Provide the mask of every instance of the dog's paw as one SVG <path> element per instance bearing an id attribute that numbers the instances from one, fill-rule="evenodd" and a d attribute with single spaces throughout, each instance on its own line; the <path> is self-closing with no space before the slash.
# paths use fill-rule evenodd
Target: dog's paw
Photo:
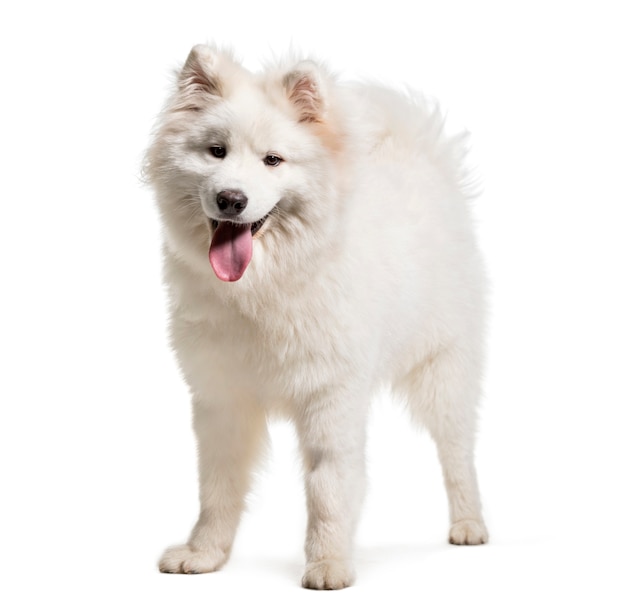
<path id="1" fill-rule="evenodd" d="M 212 549 L 208 551 L 201 551 L 192 549 L 189 545 L 182 545 L 168 548 L 164 553 L 159 562 L 159 570 L 164 573 L 193 574 L 207 573 L 212 572 L 220 568 L 226 561 L 227 557 L 226 553 L 218 549 Z"/>
<path id="2" fill-rule="evenodd" d="M 305 573 L 302 580 L 303 587 L 311 589 L 322 590 L 338 590 L 350 586 L 354 581 L 355 577 L 353 569 L 349 562 L 339 560 L 331 559 L 310 563 L 306 566 Z"/>
<path id="3" fill-rule="evenodd" d="M 468 519 L 455 522 L 451 527 L 449 537 L 449 543 L 457 545 L 478 545 L 487 543 L 488 539 L 488 532 L 483 522 L 475 520 Z"/>

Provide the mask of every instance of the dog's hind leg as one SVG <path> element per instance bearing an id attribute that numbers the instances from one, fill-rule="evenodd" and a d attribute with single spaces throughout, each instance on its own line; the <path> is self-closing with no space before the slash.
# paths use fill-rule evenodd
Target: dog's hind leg
<path id="1" fill-rule="evenodd" d="M 476 410 L 480 392 L 480 363 L 458 349 L 450 348 L 429 357 L 404 378 L 401 387 L 408 400 L 413 416 L 427 428 L 435 442 L 442 469 L 448 498 L 451 527 L 449 533 L 449 543 L 460 545 L 475 545 L 488 542 L 488 535 L 481 512 L 481 504 L 474 463 L 474 451 L 476 424 Z"/>

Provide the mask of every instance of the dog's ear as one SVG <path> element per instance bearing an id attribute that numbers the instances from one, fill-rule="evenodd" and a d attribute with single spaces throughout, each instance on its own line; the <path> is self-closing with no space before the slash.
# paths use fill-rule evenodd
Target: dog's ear
<path id="1" fill-rule="evenodd" d="M 196 45 L 192 49 L 178 76 L 178 96 L 181 107 L 185 109 L 197 109 L 213 99 L 223 95 L 223 85 L 217 73 L 218 55 L 214 50 L 205 45 Z"/>
<path id="2" fill-rule="evenodd" d="M 283 77 L 283 83 L 289 100 L 295 107 L 298 113 L 300 122 L 322 122 L 326 112 L 326 99 L 325 80 L 319 68 L 313 61 L 303 61 L 298 64 Z"/>

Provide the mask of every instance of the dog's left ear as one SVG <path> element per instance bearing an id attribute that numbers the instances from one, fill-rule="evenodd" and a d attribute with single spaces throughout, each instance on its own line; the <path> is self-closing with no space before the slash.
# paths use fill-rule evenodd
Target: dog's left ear
<path id="1" fill-rule="evenodd" d="M 283 77 L 283 83 L 289 100 L 295 107 L 299 115 L 300 122 L 321 122 L 326 114 L 326 96 L 325 79 L 318 66 L 313 61 L 302 61 Z"/>

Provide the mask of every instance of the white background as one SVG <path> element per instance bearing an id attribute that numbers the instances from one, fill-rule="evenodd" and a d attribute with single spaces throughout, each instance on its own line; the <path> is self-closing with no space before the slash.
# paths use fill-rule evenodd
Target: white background
<path id="1" fill-rule="evenodd" d="M 462 603 L 490 607 L 624 607 L 625 534 L 625 315 L 626 121 L 624 20 L 617 2 L 329 2 L 178 1 L 174 2 L 40 2 L 3 4 L 0 17 L 0 147 L 1 395 L 0 604 L 5 607 L 232 607 L 261 603 L 278 607 L 357 606 L 367 599 L 389 607 L 454 607 Z M 155 565 L 164 546 L 185 540 L 196 513 L 195 464 L 187 395 L 166 344 L 165 304 L 160 282 L 159 229 L 150 191 L 139 183 L 141 157 L 170 82 L 171 70 L 183 61 L 192 44 L 211 40 L 231 44 L 249 67 L 292 44 L 323 59 L 344 76 L 364 75 L 417 88 L 439 97 L 454 127 L 466 127 L 473 133 L 472 161 L 484 191 L 474 207 L 492 282 L 490 357 L 477 458 L 491 544 L 478 548 L 448 547 L 445 494 L 430 438 L 411 430 L 401 410 L 381 399 L 373 409 L 369 454 L 370 484 L 356 555 L 359 577 L 355 587 L 338 593 L 315 593 L 297 587 L 303 567 L 304 505 L 295 441 L 287 424 L 273 425 L 274 450 L 255 487 L 230 563 L 220 573 L 191 577 L 160 575 Z"/>

